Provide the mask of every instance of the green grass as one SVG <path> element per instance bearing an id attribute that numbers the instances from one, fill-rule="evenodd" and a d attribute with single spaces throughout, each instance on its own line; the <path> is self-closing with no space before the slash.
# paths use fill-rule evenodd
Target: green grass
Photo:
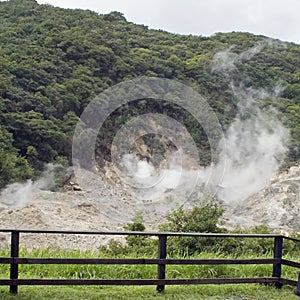
<path id="1" fill-rule="evenodd" d="M 20 286 L 18 295 L 9 295 L 9 287 L 0 287 L 0 299 L 58 299 L 62 300 L 69 299 L 225 299 L 229 300 L 264 299 L 300 299 L 293 294 L 294 287 L 285 286 L 281 289 L 277 289 L 272 286 L 253 284 L 239 284 L 235 285 L 200 285 L 166 286 L 165 292 L 161 294 L 157 293 L 155 286 L 72 286 L 38 286 L 34 287 Z M 91 279 L 136 278 L 156 278 L 157 266 L 153 265 L 81 265 L 19 265 L 19 278 L 70 278 L 74 279 L 83 278 Z M 166 274 L 167 278 L 211 278 L 272 276 L 272 265 L 220 265 L 214 266 L 168 265 Z M 107 258 L 112 256 L 102 251 L 93 251 L 61 250 L 47 248 L 30 251 L 23 248 L 20 252 L 20 257 L 48 257 L 81 258 Z M 297 269 L 283 266 L 283 277 L 296 280 L 298 275 Z M 202 253 L 191 258 L 230 258 L 218 253 Z M 0 278 L 9 278 L 9 265 L 0 265 Z M 133 258 L 142 256 L 133 253 L 126 256 L 120 255 L 117 257 L 124 257 Z M 7 251 L 1 250 L 0 257 L 9 257 Z M 249 254 L 242 258 L 258 258 Z M 264 255 L 259 258 L 269 258 L 273 255 Z M 292 260 L 298 260 L 292 257 L 285 257 Z M 144 256 L 150 258 L 151 254 Z"/>
<path id="2" fill-rule="evenodd" d="M 167 286 L 165 292 L 161 294 L 157 293 L 154 286 L 140 287 L 107 287 L 103 286 L 97 287 L 84 287 L 80 286 L 76 287 L 57 287 L 53 286 L 49 287 L 20 287 L 18 295 L 10 295 L 7 287 L 0 287 L 0 300 L 10 299 L 23 300 L 38 300 L 45 299 L 64 300 L 85 299 L 90 300 L 109 299 L 150 299 L 177 299 L 192 300 L 207 299 L 246 300 L 253 299 L 258 300 L 279 300 L 300 299 L 293 292 L 293 288 L 284 286 L 280 291 L 270 286 L 263 286 L 255 284 L 244 284 L 242 285 L 210 285 L 198 286 L 194 285 L 184 286 Z"/>

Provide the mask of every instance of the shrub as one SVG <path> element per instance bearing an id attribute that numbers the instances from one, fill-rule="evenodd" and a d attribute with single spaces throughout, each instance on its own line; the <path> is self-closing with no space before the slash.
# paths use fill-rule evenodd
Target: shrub
<path id="1" fill-rule="evenodd" d="M 179 232 L 211 233 L 219 233 L 226 232 L 226 229 L 218 227 L 217 222 L 224 212 L 224 209 L 218 201 L 213 197 L 210 196 L 203 199 L 199 199 L 196 201 L 197 205 L 188 210 L 184 210 L 183 206 L 181 206 L 166 217 L 168 222 L 161 224 L 159 228 L 160 231 Z M 186 254 L 191 255 L 200 252 L 204 250 L 208 251 L 217 249 L 218 247 L 219 240 L 215 238 L 205 238 L 183 237 L 170 237 L 168 242 L 169 252 L 177 253 L 181 255 Z"/>
<path id="2" fill-rule="evenodd" d="M 152 253 L 156 251 L 157 247 L 155 244 L 155 240 L 151 239 L 151 237 L 149 236 L 135 236 L 131 235 L 124 238 L 126 239 L 127 247 L 125 247 L 128 252 L 133 252 L 145 254 L 148 253 Z M 130 231 L 141 231 L 139 232 L 145 231 L 145 226 L 143 223 L 143 219 L 141 214 L 137 213 L 134 218 L 133 218 L 131 223 L 129 223 L 123 227 L 125 230 Z"/>

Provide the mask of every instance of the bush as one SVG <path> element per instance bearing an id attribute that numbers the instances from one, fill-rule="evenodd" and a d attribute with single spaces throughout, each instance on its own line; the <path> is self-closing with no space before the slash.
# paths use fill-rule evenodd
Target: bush
<path id="1" fill-rule="evenodd" d="M 160 231 L 173 232 L 184 232 L 207 233 L 221 233 L 226 232 L 226 229 L 218 227 L 217 222 L 224 212 L 224 209 L 218 201 L 213 197 L 207 197 L 203 199 L 199 199 L 196 203 L 198 204 L 191 209 L 185 211 L 182 205 L 176 210 L 167 216 L 166 218 L 168 222 L 164 223 L 159 226 Z M 170 237 L 168 244 L 168 253 L 172 252 L 182 255 L 186 254 L 190 255 L 201 252 L 205 249 L 207 251 L 214 251 L 218 248 L 219 240 L 221 239 L 211 238 L 178 237 Z"/>
<path id="2" fill-rule="evenodd" d="M 130 235 L 125 238 L 127 244 L 124 249 L 125 252 L 132 253 L 132 252 L 144 254 L 148 253 L 152 253 L 156 251 L 157 247 L 156 241 L 150 238 L 152 237 L 148 236 L 136 236 Z M 135 217 L 132 219 L 132 223 L 130 223 L 123 227 L 125 230 L 130 231 L 141 231 L 139 232 L 145 231 L 145 226 L 143 223 L 143 219 L 141 214 L 137 213 Z"/>

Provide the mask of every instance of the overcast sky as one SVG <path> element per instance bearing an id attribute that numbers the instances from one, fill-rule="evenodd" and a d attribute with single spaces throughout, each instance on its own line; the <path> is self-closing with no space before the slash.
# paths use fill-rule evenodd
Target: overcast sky
<path id="1" fill-rule="evenodd" d="M 47 3 L 56 6 L 67 8 L 77 8 L 88 9 L 102 13 L 108 13 L 112 11 L 118 11 L 123 12 L 127 20 L 135 23 L 148 25 L 149 28 L 162 29 L 173 33 L 190 34 L 208 36 L 218 32 L 245 31 L 264 35 L 285 41 L 289 41 L 300 44 L 300 0 L 38 0 L 39 3 Z"/>

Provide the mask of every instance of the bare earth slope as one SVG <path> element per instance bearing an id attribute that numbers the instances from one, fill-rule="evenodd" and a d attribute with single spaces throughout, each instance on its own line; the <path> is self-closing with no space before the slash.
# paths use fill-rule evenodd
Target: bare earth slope
<path id="1" fill-rule="evenodd" d="M 29 203 L 23 207 L 13 207 L 5 205 L 0 206 L 0 228 L 19 229 L 48 229 L 71 230 L 102 231 L 120 231 L 132 218 L 138 210 L 144 210 L 144 218 L 147 229 L 156 231 L 158 223 L 162 222 L 167 210 L 167 206 L 162 206 L 160 212 L 151 208 L 152 203 L 138 203 L 121 184 L 114 184 L 105 176 L 86 173 L 84 177 L 86 182 L 82 182 L 81 190 L 76 191 L 72 188 L 59 192 L 53 192 L 36 189 L 32 190 L 32 197 Z M 230 228 L 237 226 L 249 228 L 255 225 L 264 224 L 281 232 L 300 231 L 300 221 L 298 217 L 300 213 L 300 167 L 292 167 L 289 171 L 275 176 L 268 187 L 240 203 L 228 207 L 221 224 Z M 53 245 L 69 248 L 96 248 L 108 241 L 112 236 L 91 237 L 75 236 L 40 235 L 26 235 L 21 240 L 29 247 Z M 0 246 L 8 244 L 9 236 L 2 233 L 0 237 Z"/>

